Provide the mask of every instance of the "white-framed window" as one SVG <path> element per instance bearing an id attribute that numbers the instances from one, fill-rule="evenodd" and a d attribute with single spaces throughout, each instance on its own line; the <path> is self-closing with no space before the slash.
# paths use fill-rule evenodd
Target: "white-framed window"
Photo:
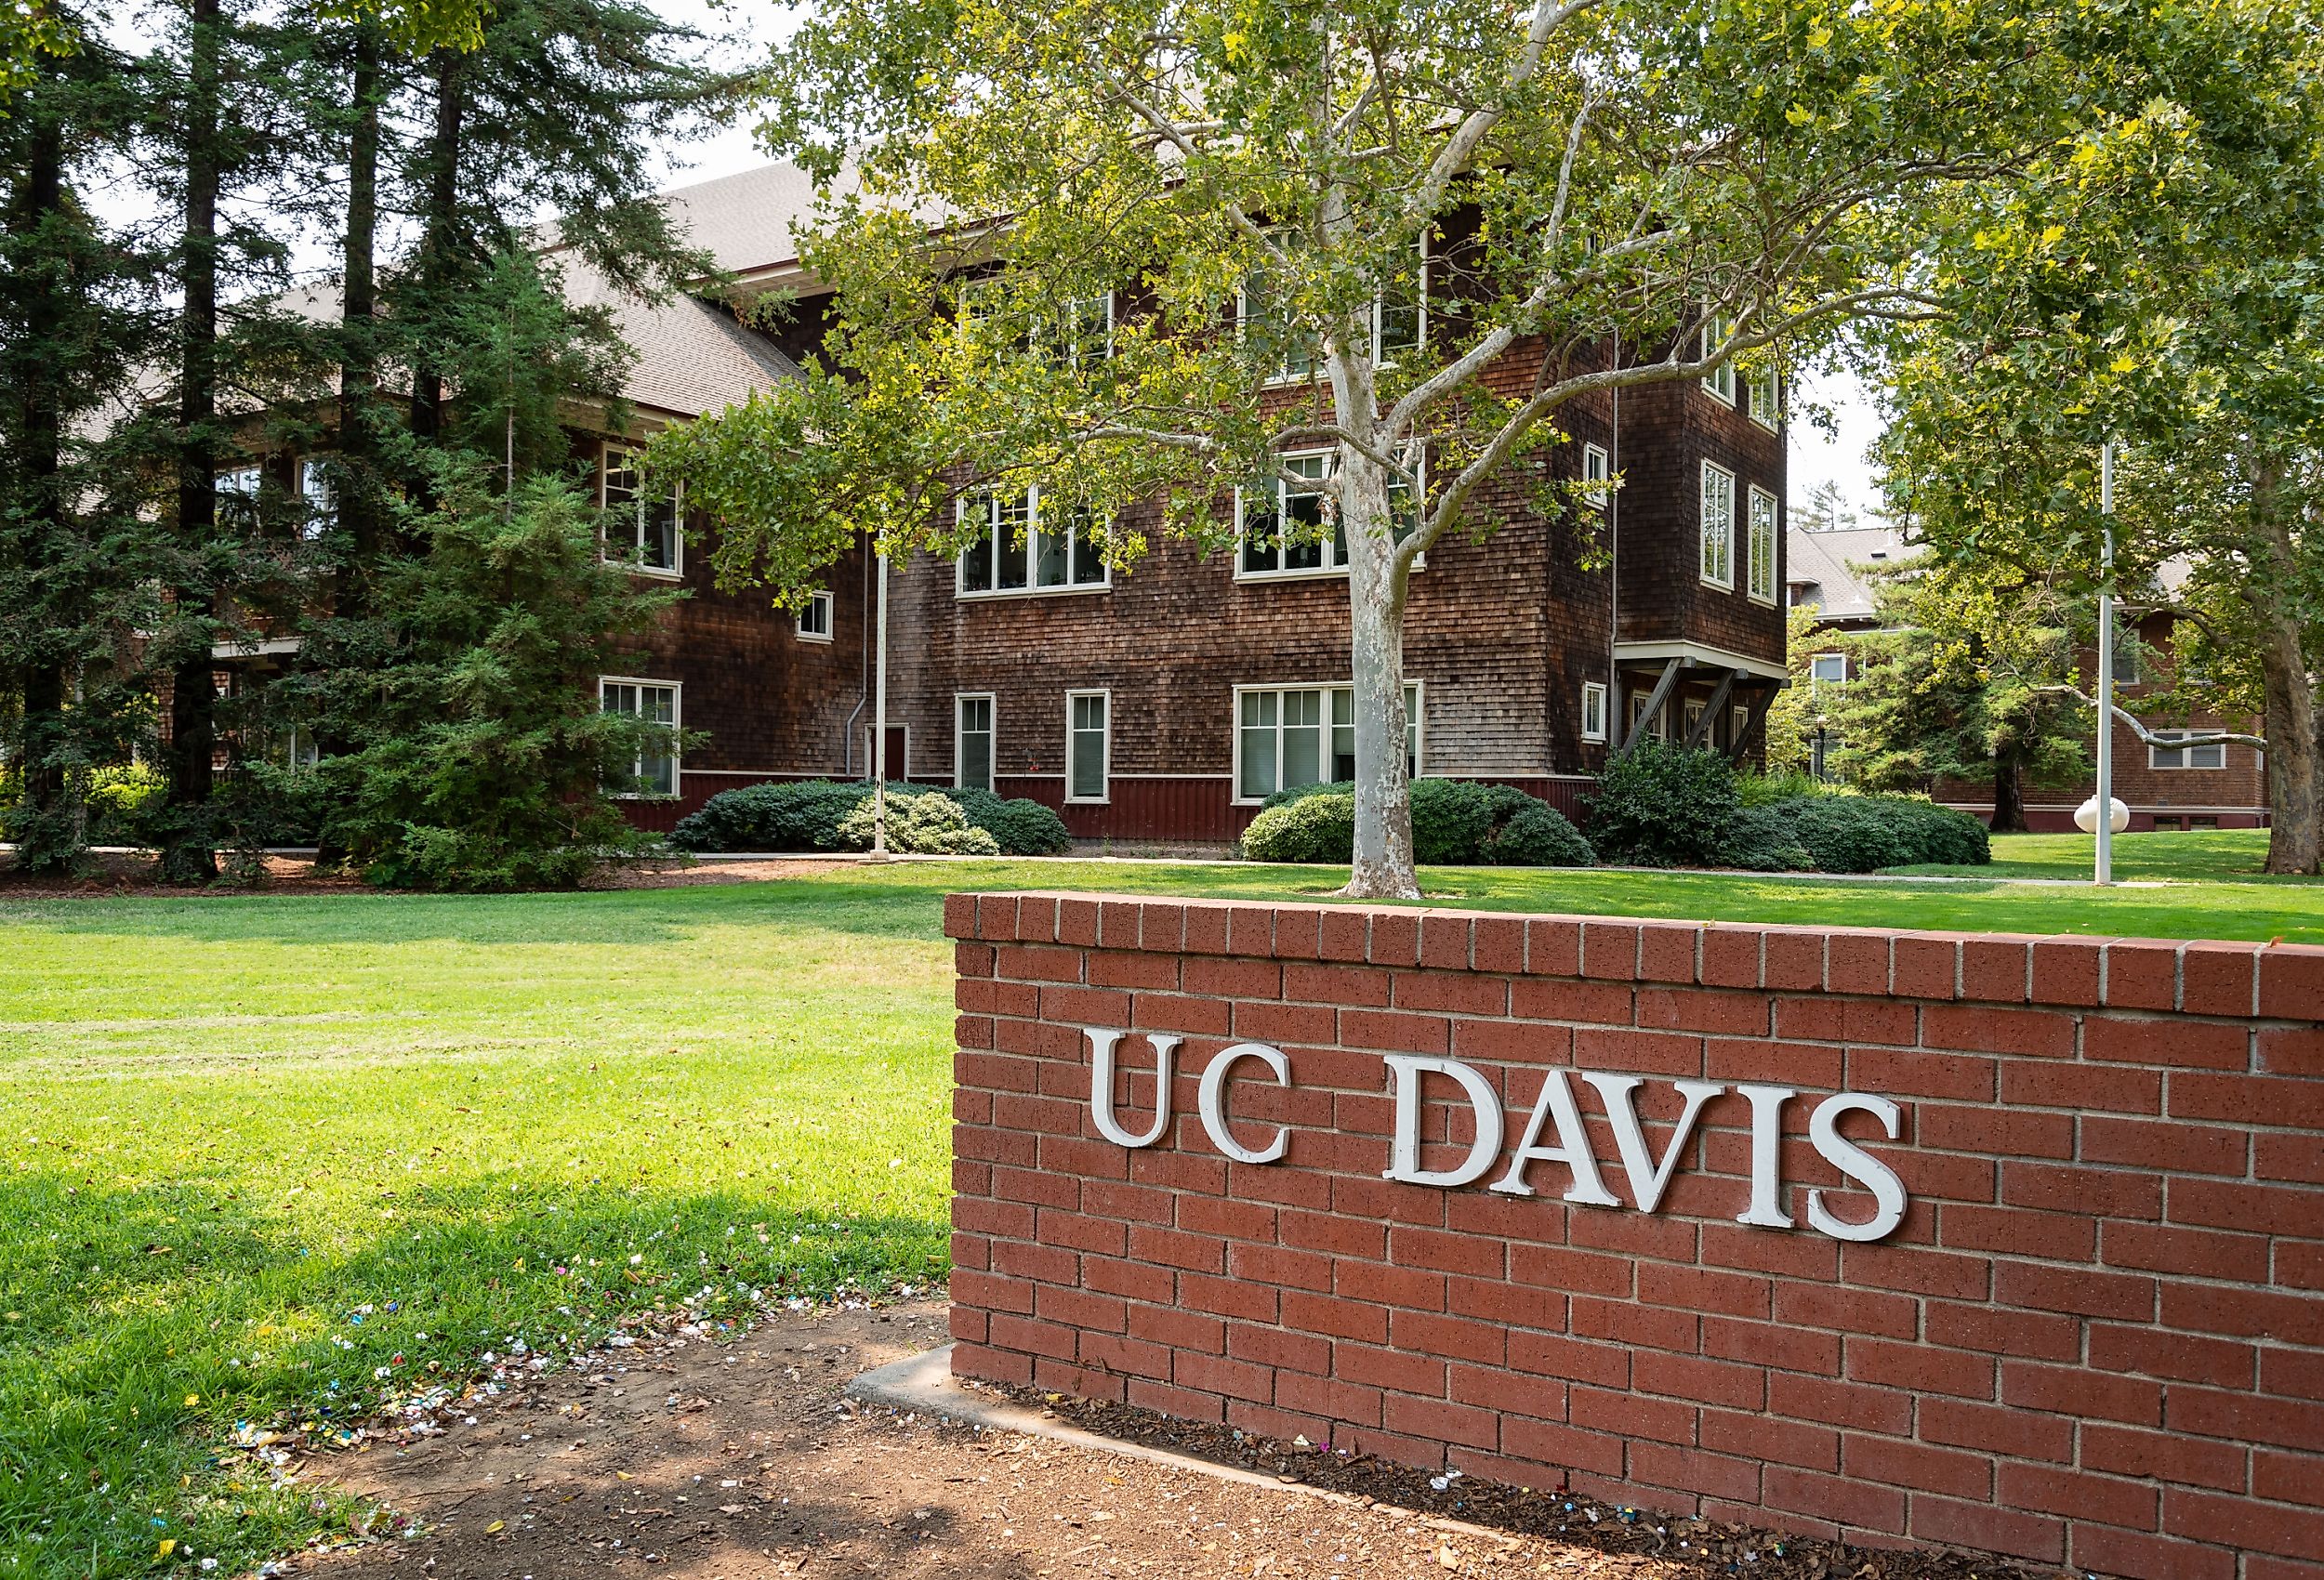
<path id="1" fill-rule="evenodd" d="M 603 448 L 601 473 L 601 506 L 608 512 L 602 555 L 608 561 L 623 563 L 640 573 L 674 578 L 681 573 L 680 495 L 675 483 L 665 490 L 646 487 L 635 450 L 609 442 Z"/>
<path id="2" fill-rule="evenodd" d="M 1699 358 L 1708 359 L 1734 335 L 1735 322 L 1731 317 L 1715 313 L 1705 318 L 1700 329 Z M 1731 361 L 1722 364 L 1705 375 L 1702 381 L 1703 388 L 1714 398 L 1732 408 L 1736 402 L 1736 372 Z"/>
<path id="3" fill-rule="evenodd" d="M 1110 692 L 1103 690 L 1067 691 L 1066 696 L 1066 799 L 1070 802 L 1096 803 L 1109 800 L 1110 761 Z"/>
<path id="4" fill-rule="evenodd" d="M 1750 710 L 1748 706 L 1735 706 L 1730 709 L 1726 744 L 1731 748 L 1743 740 L 1749 727 Z"/>
<path id="5" fill-rule="evenodd" d="M 1273 362 L 1269 383 L 1305 382 L 1318 375 L 1322 363 L 1320 341 L 1303 326 L 1291 323 L 1273 309 L 1264 270 L 1247 277 L 1236 300 L 1238 330 L 1246 342 Z M 1397 358 L 1424 346 L 1427 329 L 1426 291 L 1429 258 L 1425 239 L 1417 249 L 1413 273 L 1390 282 L 1371 304 L 1371 352 L 1376 364 L 1392 365 Z M 1270 233 L 1278 245 L 1297 246 L 1298 232 L 1286 230 Z"/>
<path id="6" fill-rule="evenodd" d="M 263 481 L 262 467 L 253 464 L 223 470 L 217 474 L 213 483 L 218 521 L 249 527 L 256 526 Z"/>
<path id="7" fill-rule="evenodd" d="M 1592 507 L 1604 509 L 1611 498 L 1611 477 L 1609 454 L 1604 446 L 1591 442 L 1584 445 L 1582 454 L 1582 478 L 1585 484 L 1585 498 Z"/>
<path id="8" fill-rule="evenodd" d="M 957 595 L 964 598 L 1025 594 L 1099 591 L 1110 586 L 1110 577 L 1089 513 L 1076 511 L 1063 524 L 1044 523 L 1038 487 L 1010 494 L 979 491 L 962 495 L 956 504 L 957 519 L 962 529 L 978 533 L 962 551 L 957 565 Z"/>
<path id="9" fill-rule="evenodd" d="M 957 693 L 956 698 L 956 744 L 955 786 L 990 791 L 994 788 L 995 742 L 995 699 L 992 693 Z"/>
<path id="10" fill-rule="evenodd" d="M 1325 483 L 1333 462 L 1331 450 L 1286 453 L 1280 459 L 1285 471 L 1317 484 L 1310 491 L 1281 476 L 1239 488 L 1236 493 L 1237 554 L 1235 575 L 1239 580 L 1346 574 L 1347 546 L 1343 523 L 1335 519 L 1327 533 Z M 1410 489 L 1400 480 L 1391 479 L 1388 502 L 1395 519 L 1394 534 L 1399 542 L 1415 528 Z"/>
<path id="11" fill-rule="evenodd" d="M 309 541 L 319 539 L 337 523 L 337 515 L 336 490 L 329 475 L 330 456 L 310 455 L 300 458 L 297 469 L 299 499 L 303 509 L 297 529 L 300 536 Z"/>
<path id="12" fill-rule="evenodd" d="M 680 723 L 680 684 L 637 678 L 605 677 L 600 678 L 601 706 L 603 712 L 624 714 L 675 731 Z M 657 750 L 650 746 L 640 750 L 631 765 L 635 786 L 616 793 L 632 797 L 672 797 L 678 793 L 679 765 L 674 748 Z"/>
<path id="13" fill-rule="evenodd" d="M 1060 313 L 1060 349 L 1064 360 L 1083 365 L 1103 362 L 1113 356 L 1115 323 L 1115 294 L 1109 290 L 1093 296 L 1067 298 Z"/>
<path id="14" fill-rule="evenodd" d="M 2141 653 L 2142 646 L 2135 629 L 2118 629 L 2116 634 L 2113 678 L 2118 685 L 2134 685 L 2142 683 Z"/>
<path id="15" fill-rule="evenodd" d="M 1580 688 L 1580 736 L 1585 741 L 1603 743 L 1606 738 L 1606 704 L 1608 689 L 1605 683 L 1597 681 L 1585 681 Z"/>
<path id="16" fill-rule="evenodd" d="M 1814 655 L 1811 661 L 1811 681 L 1816 686 L 1845 684 L 1847 678 L 1847 661 L 1844 652 L 1827 652 Z"/>
<path id="17" fill-rule="evenodd" d="M 1714 462 L 1702 462 L 1700 494 L 1700 579 L 1703 584 L 1727 590 L 1734 588 L 1733 546 L 1736 508 L 1734 474 Z"/>
<path id="18" fill-rule="evenodd" d="M 1746 388 L 1749 415 L 1753 422 L 1771 431 L 1778 430 L 1781 420 L 1780 389 L 1777 375 L 1771 369 L 1750 376 L 1746 382 Z"/>
<path id="19" fill-rule="evenodd" d="M 2149 767 L 2158 770 L 2215 770 L 2225 768 L 2225 742 L 2215 742 L 2211 744 L 2173 748 L 2149 744 Z M 2185 730 L 2154 731 L 2155 737 L 2163 741 L 2179 741 L 2202 732 Z"/>
<path id="20" fill-rule="evenodd" d="M 285 763 L 288 770 L 295 773 L 310 770 L 318 764 L 320 757 L 318 743 L 310 731 L 303 728 L 294 726 L 288 732 L 285 742 Z"/>
<path id="21" fill-rule="evenodd" d="M 1754 484 L 1749 489 L 1748 564 L 1747 594 L 1751 600 L 1773 607 L 1776 594 L 1779 508 L 1775 495 Z"/>
<path id="22" fill-rule="evenodd" d="M 796 633 L 800 640 L 828 642 L 833 641 L 834 626 L 834 596 L 829 590 L 817 590 L 811 594 L 806 603 L 796 614 Z"/>
<path id="23" fill-rule="evenodd" d="M 1352 780 L 1355 770 L 1354 718 L 1352 684 L 1315 687 L 1240 686 L 1235 687 L 1235 800 L 1248 805 L 1283 789 Z M 1406 684 L 1407 773 L 1417 778 L 1422 751 L 1424 692 L 1417 679 Z"/>
<path id="24" fill-rule="evenodd" d="M 1682 722 L 1678 739 L 1682 742 L 1692 741 L 1705 711 L 1705 702 L 1701 699 L 1689 699 L 1682 704 Z"/>
<path id="25" fill-rule="evenodd" d="M 1668 704 L 1655 711 L 1649 718 L 1648 705 L 1652 699 L 1649 691 L 1633 691 L 1630 693 L 1629 717 L 1629 734 L 1633 737 L 1639 733 L 1643 723 L 1645 733 L 1657 740 L 1667 740 Z"/>

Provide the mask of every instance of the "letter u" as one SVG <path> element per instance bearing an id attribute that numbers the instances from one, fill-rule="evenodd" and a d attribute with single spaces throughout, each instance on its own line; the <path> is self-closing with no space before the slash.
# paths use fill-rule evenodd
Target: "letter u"
<path id="1" fill-rule="evenodd" d="M 1116 1117 L 1115 1099 L 1116 1049 L 1122 1034 L 1119 1030 L 1084 1028 L 1091 1046 L 1090 1092 L 1092 1119 L 1102 1135 L 1117 1145 L 1133 1149 L 1150 1146 L 1159 1139 L 1170 1124 L 1174 1053 L 1182 1039 L 1177 1034 L 1149 1034 L 1155 1056 L 1154 1116 L 1151 1127 L 1142 1136 L 1125 1129 Z"/>

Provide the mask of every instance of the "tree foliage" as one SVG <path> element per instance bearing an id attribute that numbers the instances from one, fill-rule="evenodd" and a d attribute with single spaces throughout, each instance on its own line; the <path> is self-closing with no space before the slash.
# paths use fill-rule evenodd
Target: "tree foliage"
<path id="1" fill-rule="evenodd" d="M 964 490 L 1039 488 L 1052 509 L 1089 516 L 1109 561 L 1126 567 L 1157 532 L 1224 547 L 1235 486 L 1280 475 L 1287 446 L 1329 447 L 1325 520 L 1295 531 L 1338 536 L 1349 565 L 1358 770 L 1354 892 L 1415 892 L 1404 755 L 1403 621 L 1408 575 L 1430 546 L 1494 529 L 1489 480 L 1537 507 L 1554 508 L 1578 486 L 1555 461 L 1560 410 L 1589 393 L 1690 377 L 1737 359 L 1755 375 L 1853 316 L 1915 311 L 1929 194 L 2010 166 L 2056 119 L 2053 76 L 2111 24 L 2019 7 L 1779 6 L 1764 0 L 1286 5 L 1113 3 L 1033 9 L 984 0 L 839 0 L 804 25 L 770 71 L 768 140 L 825 178 L 830 198 L 803 259 L 838 295 L 827 371 L 665 439 L 655 455 L 728 525 L 720 573 L 798 593 L 860 533 L 891 551 L 961 546 L 953 502 Z M 1110 336 L 1084 308 L 1114 293 Z"/>

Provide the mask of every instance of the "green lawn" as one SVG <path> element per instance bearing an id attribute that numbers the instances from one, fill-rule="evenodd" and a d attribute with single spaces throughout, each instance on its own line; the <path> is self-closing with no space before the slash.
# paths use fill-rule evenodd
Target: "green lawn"
<path id="1" fill-rule="evenodd" d="M 640 892 L 463 899 L 363 895 L 0 903 L 0 1076 L 8 1090 L 0 1189 L 0 1579 L 152 1573 L 160 1542 L 233 1568 L 298 1543 L 326 1517 L 211 1455 L 235 1424 L 293 1410 L 337 1417 L 424 1373 L 601 1332 L 622 1310 L 693 1297 L 721 1312 L 765 1297 L 943 1272 L 950 989 L 938 897 L 948 889 L 1023 886 L 1318 899 L 1343 876 L 1321 869 L 1000 862 L 843 868 L 810 880 Z M 1439 870 L 1426 878 L 1440 903 L 1692 917 L 2324 941 L 2324 885 L 2192 882 L 2098 893 L 2061 885 Z M 2208 836 L 2150 836 L 2161 853 L 2211 851 Z M 2070 865 L 2072 851 L 2025 842 L 2009 858 Z"/>
<path id="2" fill-rule="evenodd" d="M 2264 829 L 2135 833 L 2118 836 L 2114 841 L 2113 872 L 2117 880 L 2312 882 L 2319 880 L 2275 878 L 2262 873 L 2268 837 Z M 1988 876 L 2088 878 L 2093 870 L 2093 838 L 2080 834 L 2000 836 L 1993 841 L 1994 862 L 1982 869 L 1908 867 L 1896 870 L 1909 874 L 1975 871 Z"/>

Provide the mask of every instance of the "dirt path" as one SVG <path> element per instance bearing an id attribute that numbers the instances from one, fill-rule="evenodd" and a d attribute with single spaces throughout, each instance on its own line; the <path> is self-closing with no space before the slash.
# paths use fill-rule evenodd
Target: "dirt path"
<path id="1" fill-rule="evenodd" d="M 883 1310 L 782 1313 L 733 1341 L 643 1344 L 525 1385 L 442 1435 L 373 1447 L 328 1465 L 343 1487 L 414 1521 L 419 1534 L 287 1561 L 278 1573 L 345 1580 L 583 1580 L 595 1575 L 665 1575 L 691 1580 L 914 1576 L 1010 1580 L 1074 1575 L 1238 1577 L 1242 1580 L 1443 1580 L 1449 1575 L 1598 1580 L 1692 1576 L 1962 1575 L 1980 1570 L 1928 1555 L 1853 1554 L 1728 1530 L 1710 1554 L 1632 1526 L 1614 1533 L 1615 1545 L 1657 1542 L 1668 1558 L 1535 1536 L 1451 1528 L 1413 1508 L 1245 1483 L 1041 1438 L 855 1405 L 842 1391 L 857 1374 L 944 1340 L 943 1306 L 927 1301 Z"/>

